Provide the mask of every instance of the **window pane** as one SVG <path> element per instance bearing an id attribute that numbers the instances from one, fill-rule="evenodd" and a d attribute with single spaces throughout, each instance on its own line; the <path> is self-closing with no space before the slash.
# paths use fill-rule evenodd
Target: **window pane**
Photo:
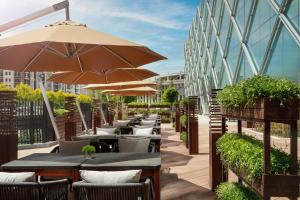
<path id="1" fill-rule="evenodd" d="M 248 43 L 251 51 L 255 58 L 258 65 L 260 66 L 263 60 L 263 59 L 268 42 L 276 19 L 276 15 L 272 8 L 270 6 L 268 2 L 269 1 L 258 1 L 257 10 L 254 19 Z"/>
<path id="2" fill-rule="evenodd" d="M 238 2 L 238 6 L 236 14 L 236 19 L 238 24 L 242 34 L 244 31 L 248 17 L 251 5 L 253 0 L 239 0 Z"/>
<path id="3" fill-rule="evenodd" d="M 222 74 L 221 84 L 221 88 L 226 87 L 224 86 L 231 84 L 229 82 L 228 75 L 224 67 L 225 66 L 222 66 L 222 70 L 221 74 Z"/>
<path id="4" fill-rule="evenodd" d="M 230 19 L 228 11 L 225 8 L 224 11 L 222 25 L 220 32 L 220 38 L 223 49 L 224 50 L 226 42 L 228 31 L 229 29 Z"/>
<path id="5" fill-rule="evenodd" d="M 240 51 L 240 47 L 241 47 L 239 39 L 235 30 L 233 29 L 232 33 L 231 40 L 228 52 L 227 59 L 229 65 L 231 69 L 232 74 L 234 74 L 236 70 L 238 56 Z"/>
<path id="6" fill-rule="evenodd" d="M 238 81 L 246 79 L 253 76 L 253 73 L 250 66 L 248 61 L 243 52 L 241 59 L 241 64 L 239 74 L 237 78 Z"/>
<path id="7" fill-rule="evenodd" d="M 216 5 L 214 17 L 217 28 L 218 26 L 219 21 L 222 21 L 220 20 L 221 10 L 222 0 L 217 0 L 216 3 Z"/>
<path id="8" fill-rule="evenodd" d="M 300 28 L 300 1 L 298 0 L 293 0 L 291 4 L 287 13 L 288 16 L 299 30 Z"/>
<path id="9" fill-rule="evenodd" d="M 281 32 L 276 46 L 271 59 L 270 62 L 267 73 L 274 76 L 282 76 L 300 83 L 300 52 L 299 47 L 288 31 L 284 26 Z"/>

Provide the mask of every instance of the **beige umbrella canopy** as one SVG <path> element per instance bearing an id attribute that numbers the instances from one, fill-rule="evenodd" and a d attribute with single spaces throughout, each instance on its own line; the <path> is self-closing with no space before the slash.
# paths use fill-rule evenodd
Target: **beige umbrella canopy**
<path id="1" fill-rule="evenodd" d="M 7 70 L 22 71 L 78 71 L 76 72 L 106 70 L 113 68 L 133 68 L 166 58 L 144 46 L 131 42 L 100 32 L 90 29 L 86 25 L 71 21 L 63 21 L 43 27 L 39 29 L 22 33 L 18 35 L 6 38 L 0 40 L 0 67 Z"/>
<path id="2" fill-rule="evenodd" d="M 155 76 L 159 75 L 147 69 L 135 68 L 120 68 L 118 69 L 113 69 L 106 71 L 94 72 L 90 71 L 82 72 L 63 72 L 55 73 L 47 80 L 49 81 L 62 83 L 69 84 L 97 84 L 101 83 L 104 84 L 120 82 L 133 81 L 137 81 L 146 79 Z"/>
<path id="3" fill-rule="evenodd" d="M 126 89 L 139 87 L 152 86 L 156 86 L 157 84 L 153 82 L 144 80 L 145 81 L 136 81 L 124 82 L 120 82 L 108 84 L 90 84 L 84 87 L 83 88 L 83 89 L 98 90 L 115 90 Z"/>
<path id="4" fill-rule="evenodd" d="M 158 91 L 150 87 L 139 87 L 137 88 L 133 88 L 118 90 L 104 90 L 103 93 L 108 93 L 113 95 L 124 96 L 152 96 L 156 94 L 157 92 Z"/>

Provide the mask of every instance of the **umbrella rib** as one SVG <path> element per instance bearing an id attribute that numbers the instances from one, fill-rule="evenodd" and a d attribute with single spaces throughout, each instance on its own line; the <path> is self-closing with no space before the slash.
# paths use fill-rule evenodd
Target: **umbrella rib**
<path id="1" fill-rule="evenodd" d="M 110 53 L 114 55 L 115 56 L 116 56 L 121 59 L 121 60 L 127 64 L 131 67 L 136 68 L 136 66 L 135 66 L 129 62 L 129 61 L 119 54 L 108 47 L 103 45 L 104 46 L 100 46 L 102 47 Z"/>
<path id="2" fill-rule="evenodd" d="M 82 52 L 79 52 L 78 55 L 82 55 L 87 53 L 97 48 L 98 48 L 98 46 L 94 46 Z"/>
<path id="3" fill-rule="evenodd" d="M 137 80 L 141 80 L 137 75 L 136 77 L 133 73 L 135 72 L 131 73 L 127 70 L 125 70 L 127 74 L 128 74 Z"/>
<path id="4" fill-rule="evenodd" d="M 36 54 L 35 54 L 25 66 L 23 70 L 22 69 L 23 72 L 27 70 L 34 61 L 40 56 L 43 51 L 45 51 L 46 47 L 47 49 L 48 44 L 46 45 Z"/>
<path id="5" fill-rule="evenodd" d="M 81 45 L 78 49 L 77 47 L 73 54 L 76 55 L 74 54 L 79 55 L 80 54 L 80 50 L 86 46 L 86 44 Z M 75 46 L 76 48 L 76 45 Z"/>
<path id="6" fill-rule="evenodd" d="M 80 73 L 80 75 L 71 83 L 74 84 L 81 78 L 81 77 L 87 73 L 87 70 L 86 72 Z"/>
<path id="7" fill-rule="evenodd" d="M 79 57 L 79 55 L 76 55 L 80 68 L 81 72 L 85 72 L 83 70 L 83 67 L 81 61 Z"/>
<path id="8" fill-rule="evenodd" d="M 60 55 L 64 57 L 67 57 L 65 54 L 56 49 L 49 46 L 46 48 L 49 49 L 50 52 L 51 50 L 55 52 L 53 53 L 57 53 L 55 54 Z"/>
<path id="9" fill-rule="evenodd" d="M 5 51 L 13 47 L 14 46 L 11 46 L 7 47 L 3 49 L 0 51 L 0 55 Z"/>

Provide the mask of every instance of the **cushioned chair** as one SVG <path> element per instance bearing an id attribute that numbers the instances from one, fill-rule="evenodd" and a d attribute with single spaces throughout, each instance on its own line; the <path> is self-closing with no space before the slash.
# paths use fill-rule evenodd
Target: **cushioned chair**
<path id="1" fill-rule="evenodd" d="M 91 183 L 79 182 L 75 182 L 73 185 L 75 200 L 131 200 L 150 200 L 154 199 L 153 197 L 152 188 L 151 184 L 150 179 L 143 179 L 138 183 L 128 183 L 112 185 L 99 185 Z"/>
<path id="2" fill-rule="evenodd" d="M 148 137 L 145 137 L 137 136 L 135 137 L 122 137 L 118 138 L 118 146 L 117 150 L 120 152 L 134 152 L 141 153 L 150 152 L 154 152 L 155 150 L 151 144 L 150 146 L 150 140 L 152 140 Z"/>
<path id="3" fill-rule="evenodd" d="M 31 182 L 9 183 L 0 183 L 0 199 L 3 200 L 58 200 L 68 200 L 68 186 L 69 182 L 66 178 L 62 180 L 51 181 L 43 182 Z"/>
<path id="4" fill-rule="evenodd" d="M 59 146 L 57 146 L 50 152 L 53 153 L 58 153 L 67 154 L 71 155 L 82 154 L 82 147 L 83 147 L 90 144 L 90 140 L 86 140 L 70 141 L 64 141 L 60 140 L 59 142 Z M 96 149 L 97 151 L 97 148 Z"/>

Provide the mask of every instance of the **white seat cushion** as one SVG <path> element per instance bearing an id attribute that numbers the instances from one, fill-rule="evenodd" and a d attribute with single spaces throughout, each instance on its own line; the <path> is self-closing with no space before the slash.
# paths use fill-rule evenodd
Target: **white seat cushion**
<path id="1" fill-rule="evenodd" d="M 134 137 L 121 137 L 118 139 L 119 151 L 120 152 L 130 152 L 143 153 L 147 153 L 149 148 L 150 140 L 150 138 L 146 137 L 132 138 Z"/>
<path id="2" fill-rule="evenodd" d="M 150 125 L 154 126 L 156 122 L 156 120 L 142 120 L 141 123 L 141 125 Z"/>
<path id="3" fill-rule="evenodd" d="M 104 185 L 113 185 L 125 183 L 137 183 L 139 182 L 142 170 L 137 170 L 117 171 L 94 171 L 84 170 L 80 170 L 80 175 L 82 179 L 84 182 L 97 184 Z"/>
<path id="4" fill-rule="evenodd" d="M 35 182 L 35 172 L 24 172 L 14 173 L 0 172 L 0 182 L 3 183 L 11 183 L 28 182 Z"/>
<path id="5" fill-rule="evenodd" d="M 118 127 L 122 127 L 127 126 L 130 121 L 128 120 L 118 120 L 113 122 L 113 126 Z"/>
<path id="6" fill-rule="evenodd" d="M 99 135 L 114 135 L 115 133 L 116 128 L 98 128 L 97 126 L 96 130 L 96 134 Z"/>
<path id="7" fill-rule="evenodd" d="M 148 136 L 153 134 L 153 128 L 151 127 L 148 127 L 144 128 L 133 128 L 133 135 L 135 135 Z"/>

